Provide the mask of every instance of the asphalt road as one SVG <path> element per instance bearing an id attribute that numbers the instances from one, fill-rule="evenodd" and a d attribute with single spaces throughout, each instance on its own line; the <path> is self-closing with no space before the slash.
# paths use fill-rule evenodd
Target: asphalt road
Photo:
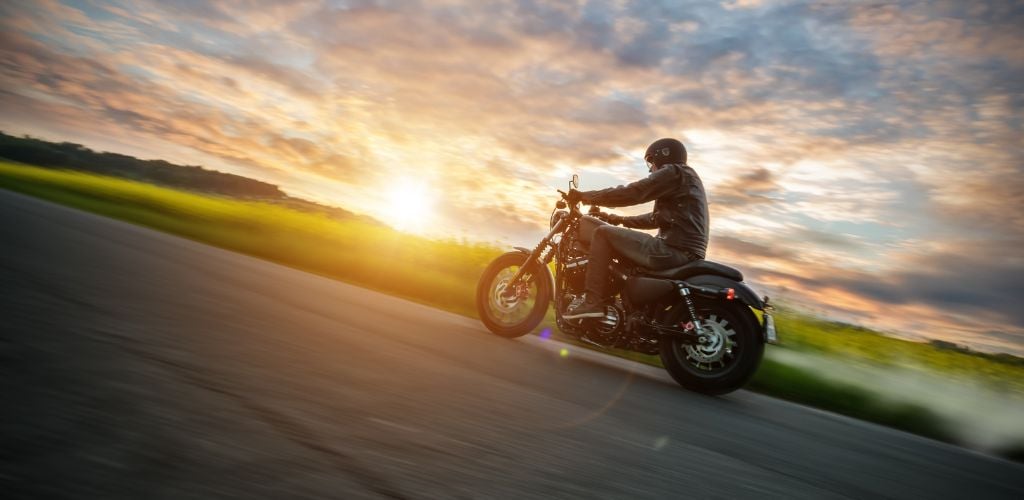
<path id="1" fill-rule="evenodd" d="M 537 338 L 506 340 L 490 335 L 475 321 L 310 274 L 0 190 L 0 417 L 0 489 L 5 497 L 151 498 L 222 497 L 568 498 L 573 497 L 642 498 L 1024 498 L 1024 466 L 933 441 L 742 391 L 716 399 L 684 392 L 658 372 L 574 350 L 566 358 Z"/>

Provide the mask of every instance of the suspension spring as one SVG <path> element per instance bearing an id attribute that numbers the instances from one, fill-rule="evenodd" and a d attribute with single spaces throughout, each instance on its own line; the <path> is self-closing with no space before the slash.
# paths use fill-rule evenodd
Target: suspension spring
<path id="1" fill-rule="evenodd" d="M 692 299 L 691 292 L 688 287 L 681 285 L 679 289 L 680 294 L 683 298 L 688 310 L 692 322 L 701 341 L 705 339 L 703 327 L 696 311 L 695 305 Z"/>

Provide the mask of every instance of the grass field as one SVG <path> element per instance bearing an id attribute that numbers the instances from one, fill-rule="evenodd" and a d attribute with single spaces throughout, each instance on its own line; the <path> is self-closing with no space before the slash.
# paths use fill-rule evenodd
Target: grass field
<path id="1" fill-rule="evenodd" d="M 0 165 L 0 187 L 28 194 L 178 235 L 404 297 L 466 315 L 474 316 L 473 293 L 476 281 L 486 264 L 500 251 L 495 247 L 464 242 L 426 239 L 402 233 L 356 218 L 349 221 L 333 220 L 323 215 L 298 211 L 270 203 L 213 197 L 115 178 L 77 172 L 38 168 L 3 161 Z"/>
<path id="2" fill-rule="evenodd" d="M 474 293 L 477 278 L 487 263 L 503 250 L 492 245 L 429 239 L 401 233 L 362 219 L 335 220 L 321 214 L 298 211 L 275 204 L 202 195 L 122 179 L 0 162 L 0 188 L 16 191 L 178 235 L 388 293 L 475 318 Z M 1001 359 L 891 338 L 862 328 L 823 321 L 791 311 L 781 311 L 777 322 L 785 345 L 768 349 L 763 366 L 749 386 L 753 390 L 939 439 L 971 445 L 1020 459 L 1024 444 L 1024 394 L 1024 368 L 1016 357 Z M 657 358 L 631 355 L 633 359 L 659 365 Z"/>

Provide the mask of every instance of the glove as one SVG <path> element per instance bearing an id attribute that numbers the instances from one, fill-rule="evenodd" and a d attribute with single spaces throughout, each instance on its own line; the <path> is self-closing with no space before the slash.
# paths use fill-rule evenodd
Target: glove
<path id="1" fill-rule="evenodd" d="M 614 225 L 620 225 L 622 222 L 623 216 L 618 215 L 604 212 L 599 210 L 595 210 L 595 207 L 592 207 L 588 214 L 601 220 L 607 223 Z"/>
<path id="2" fill-rule="evenodd" d="M 570 188 L 569 192 L 567 193 L 565 197 L 568 204 L 573 205 L 582 201 L 583 197 L 583 193 L 575 188 Z"/>
<path id="3" fill-rule="evenodd" d="M 609 214 L 604 214 L 603 220 L 612 225 L 618 226 L 623 223 L 624 217 L 620 215 L 608 213 Z"/>

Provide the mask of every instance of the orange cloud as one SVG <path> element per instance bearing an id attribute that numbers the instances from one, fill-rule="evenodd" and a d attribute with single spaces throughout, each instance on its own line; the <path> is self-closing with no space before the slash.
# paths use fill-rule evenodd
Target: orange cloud
<path id="1" fill-rule="evenodd" d="M 627 182 L 644 174 L 638 153 L 654 138 L 676 135 L 689 144 L 691 161 L 708 186 L 715 235 L 710 255 L 738 265 L 768 287 L 890 324 L 893 310 L 953 322 L 965 314 L 986 319 L 974 332 L 1000 332 L 1002 342 L 1021 332 L 1022 320 L 952 257 L 966 257 L 990 279 L 1019 275 L 1024 216 L 1019 82 L 1024 72 L 1020 9 L 1005 3 L 923 6 L 909 1 L 877 6 L 788 2 L 738 2 L 694 4 L 533 2 L 499 7 L 463 1 L 385 6 L 331 6 L 318 1 L 241 3 L 119 2 L 69 5 L 54 1 L 4 5 L 0 36 L 0 123 L 9 133 L 26 131 L 225 169 L 277 183 L 289 192 L 368 213 L 381 210 L 396 177 L 427 185 L 437 202 L 432 234 L 528 242 L 544 231 L 554 192 L 573 171 L 585 172 L 587 185 Z M 965 282 L 962 294 L 912 293 L 903 285 L 940 290 Z M 830 293 L 800 293 L 807 285 Z M 901 272 L 912 263 L 920 272 Z"/>

